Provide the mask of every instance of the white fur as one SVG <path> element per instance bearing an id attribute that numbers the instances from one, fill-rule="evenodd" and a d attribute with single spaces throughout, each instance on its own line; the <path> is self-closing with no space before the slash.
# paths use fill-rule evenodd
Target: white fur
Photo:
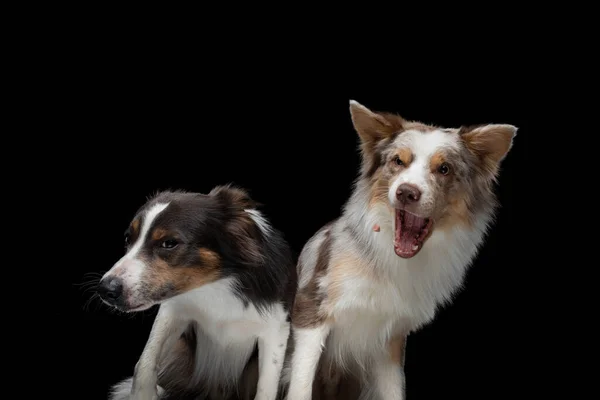
<path id="1" fill-rule="evenodd" d="M 372 388 L 377 391 L 378 398 L 387 399 L 402 399 L 404 396 L 404 373 L 403 369 L 399 367 L 397 363 L 391 360 L 385 359 L 380 359 L 376 364 L 374 368 L 375 383 Z"/>
<path id="2" fill-rule="evenodd" d="M 138 258 L 139 252 L 145 242 L 151 226 L 158 215 L 168 207 L 169 203 L 159 203 L 148 209 L 142 217 L 141 229 L 137 239 L 131 246 L 128 252 L 118 261 L 114 265 L 101 279 L 112 276 L 119 277 L 122 281 L 123 285 L 129 294 L 128 302 L 132 304 L 139 303 L 136 299 L 138 290 L 144 278 L 144 274 L 147 268 L 146 264 L 142 260 Z M 151 307 L 154 303 L 147 303 L 131 311 L 139 311 Z"/>
<path id="3" fill-rule="evenodd" d="M 109 398 L 110 400 L 125 399 L 130 399 L 131 390 L 133 383 L 133 378 L 129 378 L 120 382 L 112 387 L 111 392 Z M 163 389 L 157 386 L 156 394 L 159 396 L 164 393 Z"/>
<path id="4" fill-rule="evenodd" d="M 375 279 L 367 281 L 364 276 L 348 277 L 344 284 L 344 289 L 333 310 L 333 317 L 336 323 L 327 346 L 329 352 L 341 365 L 345 365 L 349 358 L 366 368 L 371 354 L 384 354 L 386 343 L 392 335 L 413 331 L 432 320 L 439 306 L 451 300 L 453 295 L 461 285 L 466 271 L 476 253 L 478 245 L 482 240 L 490 217 L 482 214 L 475 229 L 469 231 L 458 228 L 448 232 L 435 231 L 425 243 L 421 251 L 411 259 L 398 258 L 393 249 L 394 226 L 387 207 L 368 210 L 355 197 L 349 204 L 347 218 L 360 218 L 363 222 L 361 236 L 370 249 L 370 255 L 356 254 L 359 258 L 372 260 L 370 266 L 373 270 Z M 344 243 L 346 234 L 342 228 L 343 218 L 334 228 L 339 243 Z M 352 253 L 362 251 L 350 246 L 343 248 L 338 244 L 336 251 Z M 380 232 L 374 233 L 371 228 L 376 223 L 380 225 Z"/>
<path id="5" fill-rule="evenodd" d="M 298 288 L 300 289 L 305 287 L 311 280 L 318 256 L 318 251 L 325 237 L 321 234 L 317 234 L 309 239 L 299 257 L 297 265 L 298 279 L 299 277 Z"/>
<path id="6" fill-rule="evenodd" d="M 142 219 L 142 225 L 140 233 L 136 242 L 132 246 L 130 250 L 123 258 L 127 260 L 128 259 L 135 259 L 144 243 L 151 226 L 154 221 L 159 214 L 166 209 L 169 203 L 158 203 L 146 211 Z"/>
<path id="7" fill-rule="evenodd" d="M 312 396 L 312 387 L 315 373 L 329 330 L 329 325 L 322 325 L 312 329 L 304 329 L 298 328 L 293 330 L 293 332 L 296 348 L 292 356 L 292 364 L 290 385 L 287 397 L 287 400 L 310 400 Z"/>
<path id="8" fill-rule="evenodd" d="M 292 358 L 288 400 L 309 399 L 316 366 L 313 358 L 320 353 L 323 328 L 328 332 L 323 357 L 341 366 L 363 374 L 371 383 L 361 395 L 361 399 L 374 398 L 404 399 L 404 374 L 398 364 L 391 362 L 387 346 L 392 337 L 405 336 L 433 320 L 439 306 L 450 301 L 462 284 L 465 273 L 475 256 L 492 218 L 491 209 L 476 216 L 476 226 L 470 229 L 458 227 L 443 231 L 435 230 L 418 254 L 409 259 L 398 257 L 394 251 L 394 215 L 392 210 L 398 185 L 406 182 L 418 186 L 422 192 L 422 202 L 426 205 L 433 202 L 430 181 L 429 160 L 437 149 L 456 146 L 455 138 L 440 130 L 422 134 L 412 130 L 402 134 L 402 140 L 408 142 L 413 153 L 413 163 L 399 176 L 390 189 L 389 196 L 390 204 L 379 204 L 369 209 L 370 188 L 367 182 L 359 181 L 341 217 L 331 226 L 333 242 L 331 266 L 338 255 L 361 260 L 363 273 L 357 273 L 349 268 L 343 278 L 337 277 L 339 297 L 329 306 L 331 327 L 295 331 L 297 341 Z M 323 233 L 315 235 L 307 244 L 300 255 L 299 288 L 303 287 L 312 277 Z M 321 290 L 327 292 L 330 276 L 326 275 L 318 282 Z M 347 230 L 347 226 L 355 227 L 360 240 L 355 240 Z M 372 231 L 375 224 L 379 225 L 380 232 Z"/>
<path id="9" fill-rule="evenodd" d="M 259 336 L 258 340 L 259 356 L 259 380 L 257 384 L 257 390 L 256 399 L 265 400 L 275 399 L 278 393 L 280 378 L 286 352 L 286 347 L 290 331 L 290 323 L 282 320 L 286 316 L 281 309 L 277 319 L 274 319 L 272 323 L 263 335 Z"/>
<path id="10" fill-rule="evenodd" d="M 416 330 L 433 319 L 439 306 L 451 300 L 453 295 L 462 283 L 465 272 L 477 250 L 477 245 L 483 237 L 489 217 L 482 215 L 475 230 L 468 231 L 457 228 L 449 233 L 434 232 L 418 254 L 409 260 L 397 256 L 393 249 L 393 226 L 389 216 L 382 218 L 382 213 L 389 213 L 388 209 L 375 209 L 368 211 L 355 197 L 347 209 L 347 214 L 333 227 L 337 245 L 335 252 L 353 254 L 362 250 L 342 244 L 350 240 L 343 228 L 345 218 L 360 218 L 364 229 L 360 234 L 371 250 L 366 254 L 356 254 L 359 259 L 372 260 L 369 266 L 375 279 L 365 279 L 364 275 L 355 276 L 349 275 L 344 279 L 340 297 L 334 305 L 331 317 L 335 322 L 327 338 L 324 354 L 326 358 L 331 359 L 339 366 L 372 375 L 374 396 L 379 391 L 390 391 L 389 387 L 404 387 L 404 376 L 402 371 L 395 371 L 388 361 L 387 344 L 394 335 L 404 335 Z M 305 376 L 314 376 L 313 364 L 308 365 L 308 360 L 302 361 L 303 354 L 314 355 L 321 344 L 316 333 L 311 344 L 309 338 L 296 343 L 291 370 L 289 400 L 306 398 L 308 383 Z M 374 233 L 371 227 L 376 223 L 380 224 L 381 232 Z M 328 283 L 326 276 L 319 283 L 324 289 Z M 362 398 L 369 398 L 370 394 L 364 393 Z M 302 273 L 301 281 L 308 279 Z M 295 384 L 294 379 L 301 380 Z"/>
<path id="11" fill-rule="evenodd" d="M 432 187 L 433 178 L 430 168 L 430 161 L 435 152 L 440 149 L 457 148 L 458 144 L 454 138 L 446 132 L 438 130 L 424 134 L 414 130 L 410 130 L 403 133 L 395 140 L 409 146 L 412 152 L 412 160 L 410 164 L 396 179 L 390 186 L 388 196 L 391 206 L 395 207 L 397 202 L 396 191 L 400 185 L 406 183 L 413 185 L 421 191 L 421 197 L 419 203 L 420 214 L 426 217 L 430 213 L 434 203 L 435 198 L 435 193 Z"/>
<path id="12" fill-rule="evenodd" d="M 197 335 L 194 375 L 189 383 L 189 388 L 197 388 L 206 382 L 212 383 L 205 391 L 210 391 L 217 383 L 233 391 L 257 343 L 259 347 L 259 378 L 255 400 L 275 400 L 279 387 L 279 380 L 284 359 L 290 328 L 286 312 L 281 303 L 275 303 L 262 314 L 251 304 L 246 305 L 234 294 L 233 279 L 222 279 L 166 300 L 161 305 L 145 348 L 136 366 L 133 378 L 114 386 L 111 399 L 156 399 L 162 389 L 157 386 L 157 373 L 161 360 L 169 356 L 170 350 L 190 323 L 195 323 Z M 136 256 L 155 218 L 166 208 L 169 204 L 156 204 L 145 214 L 140 235 L 129 251 L 105 276 L 116 274 L 125 280 L 125 284 L 134 289 L 142 282 L 144 265 Z M 247 209 L 250 216 L 265 235 L 272 231 L 267 220 L 257 210 Z"/>
<path id="13" fill-rule="evenodd" d="M 204 382 L 219 383 L 231 389 L 235 386 L 258 340 L 259 348 L 259 378 L 256 399 L 264 400 L 275 399 L 289 331 L 289 324 L 286 320 L 287 315 L 281 304 L 275 304 L 262 316 L 251 303 L 246 307 L 233 293 L 232 280 L 224 279 L 172 298 L 162 303 L 151 332 L 150 337 L 136 367 L 134 378 L 135 384 L 131 399 L 151 394 L 156 395 L 156 372 L 161 356 L 165 356 L 183 331 L 190 322 L 195 322 L 197 326 L 197 346 L 195 372 L 190 383 L 190 388 L 196 388 Z"/>
<path id="14" fill-rule="evenodd" d="M 264 234 L 268 234 L 271 230 L 271 227 L 269 223 L 258 210 L 252 209 L 246 209 L 245 212 L 249 213 L 251 218 L 256 224 L 259 228 Z"/>

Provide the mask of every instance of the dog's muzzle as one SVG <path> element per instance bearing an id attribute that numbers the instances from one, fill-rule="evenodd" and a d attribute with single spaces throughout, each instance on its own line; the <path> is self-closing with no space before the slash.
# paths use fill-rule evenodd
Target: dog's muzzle
<path id="1" fill-rule="evenodd" d="M 124 301 L 123 296 L 123 283 L 121 279 L 116 277 L 106 277 L 100 281 L 97 290 L 98 295 L 100 296 L 102 300 L 111 305 L 116 306 L 123 304 Z"/>

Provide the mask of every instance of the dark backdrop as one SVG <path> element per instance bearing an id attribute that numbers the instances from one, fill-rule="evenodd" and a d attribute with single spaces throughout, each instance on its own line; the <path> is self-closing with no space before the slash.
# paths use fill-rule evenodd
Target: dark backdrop
<path id="1" fill-rule="evenodd" d="M 49 224 L 65 232 L 53 247 L 53 266 L 42 271 L 53 296 L 47 298 L 52 322 L 47 340 L 61 366 L 47 368 L 70 382 L 85 399 L 104 398 L 110 385 L 131 375 L 149 333 L 156 309 L 134 315 L 117 314 L 90 299 L 89 284 L 123 255 L 123 233 L 135 211 L 154 191 L 168 188 L 207 192 L 215 185 L 231 182 L 248 188 L 276 227 L 282 230 L 296 252 L 325 223 L 338 216 L 358 171 L 357 137 L 351 126 L 348 101 L 353 98 L 374 110 L 397 112 L 407 118 L 451 127 L 488 122 L 514 124 L 520 128 L 513 148 L 503 164 L 497 191 L 502 206 L 496 222 L 453 305 L 440 311 L 435 322 L 409 338 L 406 363 L 407 391 L 409 400 L 447 398 L 475 399 L 511 398 L 515 388 L 528 381 L 534 361 L 529 349 L 533 339 L 529 329 L 537 323 L 531 316 L 535 267 L 521 223 L 531 211 L 530 172 L 527 166 L 528 149 L 537 135 L 525 111 L 532 99 L 521 79 L 528 78 L 523 68 L 506 66 L 493 70 L 489 67 L 459 75 L 437 71 L 415 75 L 399 69 L 384 79 L 376 74 L 364 77 L 368 85 L 359 85 L 358 72 L 349 67 L 332 72 L 314 64 L 281 69 L 279 64 L 229 63 L 210 68 L 211 62 L 141 58 L 132 49 L 98 52 L 98 47 L 73 54 L 66 52 L 54 75 L 41 77 L 41 100 L 52 105 L 45 122 L 59 131 L 46 137 L 41 145 L 56 146 L 47 167 L 53 170 L 46 180 L 54 188 L 48 193 L 58 205 Z"/>

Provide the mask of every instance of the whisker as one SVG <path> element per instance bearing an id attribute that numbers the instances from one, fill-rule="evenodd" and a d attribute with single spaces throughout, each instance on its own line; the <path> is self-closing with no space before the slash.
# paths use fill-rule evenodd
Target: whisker
<path id="1" fill-rule="evenodd" d="M 92 278 L 96 277 L 100 277 L 107 271 L 94 271 L 90 272 L 84 273 L 82 277 L 85 278 L 89 277 Z"/>
<path id="2" fill-rule="evenodd" d="M 96 271 L 97 272 L 91 272 L 85 273 L 82 277 L 82 282 L 73 283 L 74 286 L 78 286 L 80 290 L 84 293 L 89 293 L 90 291 L 94 291 L 100 280 L 104 274 L 101 270 L 100 272 Z"/>
<path id="3" fill-rule="evenodd" d="M 90 307 L 94 301 L 99 300 L 100 300 L 98 295 L 99 294 L 95 293 L 93 295 L 89 297 L 87 301 L 83 304 L 82 309 L 83 311 L 88 312 L 90 311 Z M 98 306 L 97 303 L 96 306 Z"/>

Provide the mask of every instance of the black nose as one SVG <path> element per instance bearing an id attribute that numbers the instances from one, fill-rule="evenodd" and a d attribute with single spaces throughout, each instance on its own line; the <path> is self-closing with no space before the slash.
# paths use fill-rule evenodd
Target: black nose
<path id="1" fill-rule="evenodd" d="M 396 196 L 399 201 L 404 204 L 408 204 L 413 203 L 419 201 L 421 194 L 420 190 L 416 187 L 412 185 L 408 184 L 401 184 L 397 189 Z"/>
<path id="2" fill-rule="evenodd" d="M 102 299 L 109 303 L 115 303 L 119 299 L 122 294 L 123 290 L 123 285 L 121 279 L 114 277 L 108 277 L 102 280 L 101 280 L 98 286 L 97 291 Z"/>

